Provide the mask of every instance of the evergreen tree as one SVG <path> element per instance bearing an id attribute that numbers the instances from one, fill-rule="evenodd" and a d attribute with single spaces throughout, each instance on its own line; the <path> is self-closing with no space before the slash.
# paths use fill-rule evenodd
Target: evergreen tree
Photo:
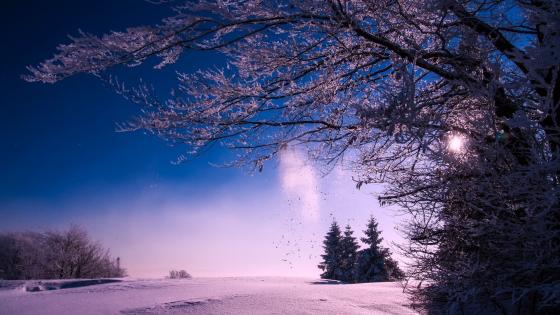
<path id="1" fill-rule="evenodd" d="M 357 256 L 357 252 L 359 248 L 358 244 L 355 237 L 353 236 L 353 232 L 350 226 L 351 225 L 347 225 L 344 232 L 344 235 L 341 240 L 341 277 L 342 278 L 338 279 L 346 282 L 350 282 L 354 281 L 353 271 Z"/>
<path id="2" fill-rule="evenodd" d="M 378 229 L 378 224 L 373 216 L 372 216 L 368 222 L 366 230 L 364 231 L 365 237 L 361 238 L 362 242 L 368 247 L 358 252 L 354 270 L 354 280 L 357 282 L 364 282 L 383 281 L 401 279 L 404 275 L 398 266 L 397 262 L 390 257 L 390 253 L 388 249 L 381 246 L 382 238 Z"/>
<path id="3" fill-rule="evenodd" d="M 317 266 L 324 271 L 321 275 L 321 278 L 326 279 L 331 279 L 340 280 L 342 274 L 341 265 L 341 231 L 336 221 L 333 221 L 329 231 L 325 237 L 325 240 L 323 241 L 325 253 L 321 256 L 324 260 Z"/>
<path id="4" fill-rule="evenodd" d="M 399 280 L 404 279 L 405 275 L 404 271 L 399 268 L 398 263 L 397 261 L 393 259 L 390 255 L 390 253 L 388 250 L 387 254 L 388 254 L 386 258 L 385 259 L 385 266 L 387 273 L 389 277 L 387 280 Z"/>

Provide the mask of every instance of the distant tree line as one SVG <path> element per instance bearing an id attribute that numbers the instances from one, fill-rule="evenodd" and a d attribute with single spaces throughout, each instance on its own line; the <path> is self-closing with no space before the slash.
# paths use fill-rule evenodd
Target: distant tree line
<path id="1" fill-rule="evenodd" d="M 125 270 L 120 265 L 120 258 L 113 259 L 110 255 L 108 250 L 103 248 L 100 243 L 92 241 L 84 229 L 77 226 L 73 226 L 65 231 L 30 232 L 0 233 L 0 279 L 12 280 L 21 279 L 56 279 L 79 278 L 120 277 L 125 276 Z"/>
<path id="2" fill-rule="evenodd" d="M 375 218 L 371 217 L 364 232 L 365 236 L 361 240 L 367 247 L 360 250 L 356 239 L 349 224 L 342 233 L 337 221 L 333 221 L 323 243 L 325 252 L 322 256 L 323 260 L 318 266 L 323 272 L 320 278 L 338 280 L 346 282 L 365 282 L 392 281 L 401 279 L 405 276 L 403 272 L 399 267 L 397 262 L 391 258 L 390 250 L 381 246 L 382 239 Z"/>

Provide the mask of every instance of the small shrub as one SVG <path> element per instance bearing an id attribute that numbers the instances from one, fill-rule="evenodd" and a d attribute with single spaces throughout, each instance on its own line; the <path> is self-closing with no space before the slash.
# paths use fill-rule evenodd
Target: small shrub
<path id="1" fill-rule="evenodd" d="M 168 278 L 171 279 L 189 279 L 193 277 L 189 274 L 189 273 L 184 270 L 178 270 L 180 271 L 175 270 L 171 270 L 170 272 L 169 270 L 169 274 Z"/>

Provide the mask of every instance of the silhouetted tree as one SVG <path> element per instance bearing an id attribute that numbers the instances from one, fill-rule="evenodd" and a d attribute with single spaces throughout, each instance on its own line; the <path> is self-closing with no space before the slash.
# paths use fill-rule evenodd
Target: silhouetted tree
<path id="1" fill-rule="evenodd" d="M 341 231 L 336 221 L 333 221 L 323 243 L 323 247 L 325 252 L 321 257 L 323 258 L 323 262 L 318 265 L 319 268 L 324 271 L 321 275 L 321 278 L 327 279 L 331 279 L 340 280 L 343 275 L 342 263 L 341 248 L 341 239 L 342 241 Z"/>
<path id="2" fill-rule="evenodd" d="M 397 280 L 401 280 L 405 278 L 405 273 L 399 266 L 397 261 L 391 257 L 391 253 L 388 249 L 387 254 L 385 258 L 385 267 L 387 275 L 389 275 L 388 280 L 392 281 Z"/>
<path id="3" fill-rule="evenodd" d="M 359 251 L 357 257 L 354 272 L 355 281 L 360 282 L 387 281 L 400 279 L 403 277 L 403 273 L 398 266 L 397 262 L 390 257 L 390 253 L 388 249 L 381 246 L 382 238 L 378 229 L 378 223 L 372 215 L 369 220 L 366 229 L 364 232 L 365 236 L 360 240 L 368 247 Z"/>
<path id="4" fill-rule="evenodd" d="M 340 243 L 341 263 L 341 275 L 339 279 L 346 282 L 350 282 L 354 281 L 354 266 L 356 261 L 357 253 L 359 246 L 354 236 L 350 225 L 347 225 Z"/>

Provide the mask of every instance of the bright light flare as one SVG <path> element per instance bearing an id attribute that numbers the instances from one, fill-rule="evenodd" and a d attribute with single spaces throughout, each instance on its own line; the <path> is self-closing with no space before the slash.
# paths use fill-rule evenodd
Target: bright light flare
<path id="1" fill-rule="evenodd" d="M 463 136 L 459 135 L 451 135 L 448 140 L 448 144 L 447 146 L 448 150 L 454 153 L 461 153 L 464 151 L 465 145 L 465 139 Z"/>

